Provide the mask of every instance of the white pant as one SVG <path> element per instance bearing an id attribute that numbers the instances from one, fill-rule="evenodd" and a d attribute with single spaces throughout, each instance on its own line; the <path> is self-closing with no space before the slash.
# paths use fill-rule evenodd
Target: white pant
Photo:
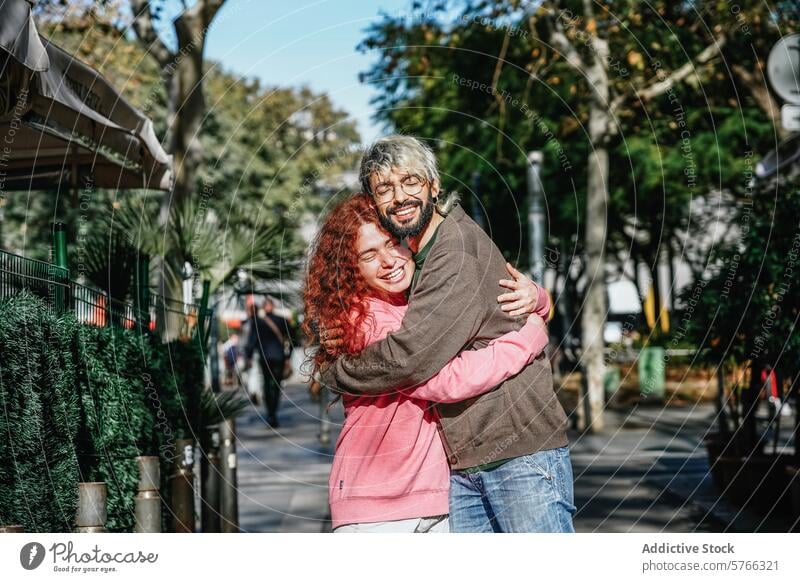
<path id="1" fill-rule="evenodd" d="M 449 533 L 449 520 L 447 515 L 370 523 L 346 524 L 335 529 L 333 533 Z"/>

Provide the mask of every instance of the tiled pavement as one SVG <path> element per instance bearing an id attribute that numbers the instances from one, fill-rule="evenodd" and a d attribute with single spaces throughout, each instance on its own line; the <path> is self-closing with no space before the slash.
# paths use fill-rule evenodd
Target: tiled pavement
<path id="1" fill-rule="evenodd" d="M 606 411 L 607 429 L 602 435 L 570 435 L 577 511 L 575 525 L 578 532 L 780 531 L 784 524 L 763 521 L 759 516 L 738 509 L 719 499 L 710 479 L 702 438 L 712 421 L 713 408 L 708 405 L 682 408 L 636 408 L 624 412 Z M 240 526 L 244 532 L 321 532 L 330 530 L 327 502 L 327 480 L 335 440 L 343 417 L 340 405 L 333 407 L 330 445 L 319 444 L 319 404 L 312 403 L 305 385 L 291 384 L 285 388 L 280 417 L 281 427 L 274 430 L 265 424 L 263 408 L 251 407 L 238 421 L 239 488 Z"/>

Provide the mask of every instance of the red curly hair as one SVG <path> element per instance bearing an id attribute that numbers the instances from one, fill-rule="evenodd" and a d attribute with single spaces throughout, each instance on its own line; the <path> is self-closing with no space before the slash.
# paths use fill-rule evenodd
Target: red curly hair
<path id="1" fill-rule="evenodd" d="M 323 349 L 318 349 L 313 360 L 315 370 L 328 364 L 340 355 L 357 353 L 363 348 L 364 340 L 362 325 L 367 316 L 366 298 L 371 294 L 371 289 L 361 274 L 358 265 L 357 242 L 360 227 L 365 224 L 373 224 L 383 231 L 377 217 L 377 210 L 371 198 L 360 192 L 349 198 L 331 210 L 317 235 L 308 264 L 304 294 L 305 315 L 303 329 L 311 344 L 319 345 L 319 330 L 341 327 L 343 331 L 342 344 L 329 353 Z"/>

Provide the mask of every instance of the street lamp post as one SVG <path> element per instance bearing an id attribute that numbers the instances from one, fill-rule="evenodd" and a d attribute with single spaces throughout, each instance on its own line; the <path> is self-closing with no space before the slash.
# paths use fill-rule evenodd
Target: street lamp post
<path id="1" fill-rule="evenodd" d="M 545 222 L 543 196 L 543 190 L 540 177 L 540 171 L 543 158 L 542 151 L 531 151 L 528 155 L 528 169 L 527 176 L 529 204 L 528 209 L 528 222 L 530 239 L 529 256 L 529 261 L 532 279 L 538 284 L 544 284 L 544 248 Z"/>

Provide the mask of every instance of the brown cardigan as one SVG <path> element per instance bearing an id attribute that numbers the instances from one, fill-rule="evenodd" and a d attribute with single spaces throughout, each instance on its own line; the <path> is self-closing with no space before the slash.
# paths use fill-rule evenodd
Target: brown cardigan
<path id="1" fill-rule="evenodd" d="M 510 317 L 500 309 L 496 297 L 503 291 L 497 281 L 508 277 L 503 256 L 487 234 L 469 218 L 460 206 L 456 206 L 439 227 L 437 235 L 409 301 L 409 306 L 401 328 L 384 339 L 369 346 L 356 356 L 343 356 L 322 372 L 323 382 L 334 389 L 352 394 L 378 395 L 417 385 L 429 379 L 462 350 L 484 347 L 493 339 L 522 326 L 526 316 Z M 454 404 L 438 404 L 441 435 L 452 469 L 462 469 L 567 445 L 566 416 L 555 394 L 549 361 L 543 354 L 521 372 L 484 395 Z"/>

